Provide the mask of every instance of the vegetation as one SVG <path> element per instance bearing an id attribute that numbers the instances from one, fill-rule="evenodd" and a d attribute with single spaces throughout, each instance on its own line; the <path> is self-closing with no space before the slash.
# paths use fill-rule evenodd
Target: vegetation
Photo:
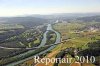
<path id="1" fill-rule="evenodd" d="M 42 51 L 47 49 L 49 46 L 45 47 L 42 47 L 35 50 L 32 50 L 25 53 L 14 56 L 2 59 L 1 61 L 0 59 L 0 65 L 3 65 L 8 64 L 14 62 L 16 62 L 29 57 L 34 55 Z"/>
<path id="2" fill-rule="evenodd" d="M 53 44 L 54 43 L 56 39 L 56 35 L 55 32 L 51 31 L 48 31 L 47 35 L 47 39 L 46 44 L 48 45 L 49 44 Z"/>
<path id="3" fill-rule="evenodd" d="M 48 48 L 49 47 L 47 47 L 36 49 L 36 51 L 32 50 L 32 51 L 25 48 L 27 48 L 38 47 L 36 46 L 40 45 L 41 41 L 43 37 L 43 33 L 45 32 L 46 28 L 46 26 L 37 24 L 40 26 L 27 27 L 29 28 L 23 26 L 19 24 L 9 24 L 11 23 L 7 24 L 6 23 L 4 24 L 0 24 L 0 28 L 1 26 L 0 31 L 4 31 L 5 32 L 1 32 L 0 35 L 0 65 L 3 65 L 18 61 L 26 58 L 31 56 L 44 50 Z"/>
<path id="4" fill-rule="evenodd" d="M 65 57 L 70 56 L 73 60 L 71 64 L 62 64 L 58 63 L 53 65 L 55 66 L 75 66 L 75 61 L 79 61 L 74 57 L 77 56 L 84 56 L 88 55 L 90 59 L 90 56 L 95 56 L 96 58 L 96 59 L 95 63 L 91 64 L 93 63 L 88 64 L 88 66 L 100 65 L 100 52 L 99 54 L 100 50 L 100 16 L 96 16 L 86 17 L 76 18 L 79 16 L 74 15 L 74 19 L 63 17 L 65 18 L 60 18 L 58 15 L 54 20 L 51 16 L 52 21 L 56 20 L 59 18 L 61 19 L 57 22 L 59 23 L 54 23 L 53 26 L 54 30 L 57 30 L 61 35 L 61 43 L 56 46 L 55 48 L 48 52 L 41 55 L 39 56 L 42 57 L 54 58 Z M 29 50 L 30 47 L 31 48 L 38 47 L 40 44 L 43 38 L 43 34 L 46 30 L 46 26 L 42 25 L 45 24 L 49 20 L 45 19 L 44 19 L 32 17 L 17 17 L 9 18 L 5 17 L 0 19 L 2 21 L 6 21 L 7 23 L 0 24 L 0 65 L 3 66 L 10 63 L 19 61 L 32 56 L 41 52 L 49 48 L 49 46 L 41 47 L 42 48 L 37 48 L 34 50 Z M 56 34 L 52 31 L 48 31 L 47 35 L 47 39 L 46 43 L 47 45 L 52 44 L 55 42 L 56 38 Z M 79 63 L 83 66 L 87 66 L 87 64 L 85 63 Z M 32 60 L 31 58 L 31 62 L 34 62 L 33 58 Z M 52 65 L 54 64 L 50 63 L 47 65 Z M 77 53 L 75 53 L 75 50 L 77 50 Z M 16 49 L 16 48 L 20 48 L 21 49 Z M 48 18 L 47 16 L 46 18 Z M 26 49 L 27 47 L 28 49 Z M 29 59 L 28 61 L 30 61 Z M 66 21 L 63 21 L 64 20 Z"/>
<path id="5" fill-rule="evenodd" d="M 95 56 L 96 58 L 95 64 L 98 66 L 99 65 L 100 65 L 99 61 L 100 53 L 100 40 L 97 41 L 89 43 L 88 42 L 88 46 L 89 48 L 79 52 L 78 54 L 83 56 L 87 56 L 88 55 L 90 59 L 91 56 Z"/>
<path id="6" fill-rule="evenodd" d="M 90 57 L 91 53 L 91 50 L 94 54 L 95 51 L 97 53 L 95 55 L 93 54 L 91 54 L 95 56 L 98 57 L 100 53 L 99 52 L 100 50 L 98 49 L 100 49 L 98 45 L 96 45 L 96 42 L 98 44 L 98 42 L 97 42 L 100 38 L 99 34 L 100 36 L 100 29 L 98 25 L 96 24 L 100 24 L 99 22 L 91 22 L 87 23 L 83 22 L 65 22 L 67 23 L 63 22 L 65 23 L 58 23 L 53 25 L 53 26 L 55 29 L 56 30 L 60 32 L 62 36 L 61 40 L 62 38 L 62 43 L 56 46 L 52 51 L 57 51 L 58 49 L 58 51 L 62 50 L 66 50 L 66 48 L 71 48 L 69 49 L 74 48 L 74 49 L 69 51 L 68 53 L 74 58 L 74 50 L 75 48 L 79 49 L 77 50 L 81 52 L 78 53 L 82 55 L 85 54 L 87 55 L 87 53 Z M 98 60 L 96 57 L 96 61 L 97 60 L 95 64 L 99 64 L 100 63 L 96 63 L 99 62 L 99 58 Z M 91 47 L 91 49 L 88 48 Z M 85 63 L 84 64 L 85 66 Z"/>

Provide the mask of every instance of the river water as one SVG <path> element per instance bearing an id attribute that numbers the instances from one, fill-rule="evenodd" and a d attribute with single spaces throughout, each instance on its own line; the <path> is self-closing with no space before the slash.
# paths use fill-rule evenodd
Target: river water
<path id="1" fill-rule="evenodd" d="M 56 44 L 60 43 L 60 38 L 61 40 L 60 35 L 60 33 L 59 33 L 52 28 L 51 24 L 48 24 L 47 27 L 47 29 L 45 33 L 43 34 L 43 38 L 41 44 L 37 47 L 39 48 L 45 45 L 46 44 L 46 40 L 47 38 L 46 37 L 49 30 L 50 30 L 56 33 L 57 37 L 56 36 L 56 40 L 54 44 Z"/>

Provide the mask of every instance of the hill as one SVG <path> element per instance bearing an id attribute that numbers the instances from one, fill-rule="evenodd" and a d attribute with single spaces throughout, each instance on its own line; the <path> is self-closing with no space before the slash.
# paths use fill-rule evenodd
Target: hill
<path id="1" fill-rule="evenodd" d="M 47 19 L 32 17 L 0 17 L 0 22 L 4 23 L 8 23 L 19 24 L 23 25 L 25 27 L 30 27 L 39 25 L 45 23 L 49 22 L 48 21 Z"/>
<path id="2" fill-rule="evenodd" d="M 90 16 L 88 17 L 84 17 L 78 18 L 76 19 L 84 22 L 94 22 L 92 21 L 96 22 L 100 22 L 100 16 Z"/>

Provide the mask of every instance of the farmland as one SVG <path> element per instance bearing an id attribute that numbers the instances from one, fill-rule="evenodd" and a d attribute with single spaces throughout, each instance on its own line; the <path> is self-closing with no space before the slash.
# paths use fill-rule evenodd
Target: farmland
<path id="1" fill-rule="evenodd" d="M 54 25 L 55 30 L 57 30 L 61 33 L 62 37 L 62 43 L 57 46 L 57 47 L 52 50 L 52 52 L 55 51 L 59 50 L 57 51 L 66 50 L 68 48 L 74 48 L 72 49 L 78 48 L 80 52 L 83 50 L 89 49 L 89 45 L 88 47 L 89 43 L 91 44 L 92 42 L 96 42 L 100 40 L 100 30 L 99 32 L 100 29 L 98 29 L 98 31 L 94 31 L 89 29 L 89 28 L 85 28 L 88 26 L 89 27 L 90 25 L 94 26 L 92 25 L 98 24 L 100 23 L 84 23 L 80 22 L 82 23 L 76 23 L 78 22 L 74 23 L 73 22 L 71 23 L 62 23 L 54 24 Z M 87 64 L 83 64 L 83 66 L 89 65 Z M 97 54 L 95 57 L 99 57 Z M 93 56 L 94 51 L 92 54 Z M 94 29 L 96 30 L 98 28 Z M 93 47 L 94 46 L 90 47 L 93 48 Z M 70 51 L 73 52 L 73 50 Z M 96 51 L 97 53 L 99 52 L 97 51 Z M 82 56 L 84 54 L 83 52 Z M 92 66 L 91 63 L 90 65 Z M 89 50 L 88 52 L 90 52 Z M 87 52 L 86 54 L 88 54 Z M 84 30 L 81 30 L 82 29 Z M 97 58 L 96 59 L 97 61 Z"/>
<path id="2" fill-rule="evenodd" d="M 75 63 L 77 60 L 75 57 L 74 52 L 75 49 L 78 49 L 79 53 L 76 55 L 81 56 L 85 56 L 85 53 L 84 52 L 88 53 L 87 54 L 91 51 L 88 51 L 90 48 L 90 46 L 91 46 L 92 49 L 93 47 L 97 41 L 98 42 L 100 39 L 100 31 L 99 31 L 100 29 L 98 28 L 94 29 L 97 31 L 91 30 L 91 24 L 92 26 L 100 23 L 96 22 L 95 24 L 94 22 L 92 23 L 93 22 L 89 23 L 84 23 L 78 22 L 72 23 L 74 22 L 69 23 L 65 22 L 67 23 L 59 23 L 53 24 L 53 28 L 57 31 L 61 33 L 61 43 L 59 44 L 53 49 L 48 53 L 41 55 L 42 57 L 49 58 L 53 58 L 60 57 L 60 54 L 62 57 L 62 51 L 64 51 L 65 55 L 63 56 L 64 58 L 68 57 L 72 58 L 72 62 L 71 60 L 72 63 L 66 63 L 68 64 L 64 63 L 58 63 L 57 65 L 62 66 L 62 65 L 65 66 L 74 66 L 79 64 Z M 87 62 L 82 63 L 78 62 L 83 66 L 89 66 L 87 65 L 92 66 L 94 66 L 100 64 L 98 63 L 99 61 L 99 55 L 98 57 L 99 53 L 98 54 L 99 50 L 94 47 L 96 49 L 94 50 L 91 49 L 92 52 L 93 51 L 92 55 L 95 56 L 95 57 L 97 61 L 94 63 L 85 63 Z M 23 65 L 27 63 L 28 65 L 32 65 L 34 62 L 34 60 L 32 59 L 30 59 L 20 65 Z M 38 63 L 40 64 L 36 64 L 36 66 L 45 66 L 45 63 Z M 57 64 L 53 63 L 49 63 L 46 65 L 51 66 L 53 66 Z M 98 53 L 95 55 L 94 54 L 93 55 L 94 51 Z M 93 44 L 91 44 L 92 42 Z M 91 45 L 92 45 L 93 45 L 92 47 Z M 88 26 L 90 27 L 87 27 Z M 98 44 L 97 45 L 98 47 Z M 68 50 L 70 51 L 67 51 Z"/>
<path id="3" fill-rule="evenodd" d="M 91 22 L 88 21 L 84 22 L 84 20 L 78 19 L 74 19 L 66 21 L 60 20 L 57 22 L 51 23 L 35 24 L 32 26 L 33 23 L 25 24 L 19 22 L 18 24 L 17 22 L 12 24 L 10 23 L 4 23 L 0 24 L 0 65 L 5 65 L 26 66 L 24 65 L 30 66 L 34 65 L 39 66 L 45 66 L 45 63 L 34 63 L 34 56 L 37 55 L 42 58 L 65 58 L 69 57 L 73 59 L 72 60 L 71 63 L 49 63 L 46 65 L 51 66 L 71 66 L 75 66 L 75 65 L 79 66 L 80 64 L 83 66 L 96 66 L 100 64 L 99 62 L 100 54 L 100 34 L 100 22 L 91 21 Z M 85 63 L 81 63 L 80 59 L 75 58 L 78 56 L 80 56 L 78 57 L 84 56 L 85 60 L 87 55 L 88 55 L 89 59 L 86 61 L 89 61 L 89 63 L 86 63 L 84 60 L 83 62 Z M 92 63 L 91 58 L 91 56 L 94 56 L 95 58 L 95 62 Z M 78 64 L 74 62 L 79 62 L 79 64 Z M 24 18 L 20 18 L 21 20 Z M 18 16 L 17 19 L 19 19 Z M 31 24 L 31 26 L 28 25 Z"/>

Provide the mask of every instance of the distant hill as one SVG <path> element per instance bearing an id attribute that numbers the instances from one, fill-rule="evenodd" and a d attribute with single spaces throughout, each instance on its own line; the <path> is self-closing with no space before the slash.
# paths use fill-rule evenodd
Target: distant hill
<path id="1" fill-rule="evenodd" d="M 100 15 L 100 13 L 55 13 L 55 14 L 50 14 L 50 15 L 39 15 L 40 14 L 26 15 L 26 16 L 28 16 L 28 17 L 38 17 L 38 18 L 52 19 L 53 20 L 61 19 L 61 20 L 73 19 L 73 18 L 78 18 L 78 17 L 90 17 L 90 16 L 97 16 Z M 25 15 L 24 16 L 25 16 Z"/>
<path id="2" fill-rule="evenodd" d="M 46 19 L 34 17 L 1 17 L 0 20 L 0 22 L 5 23 L 11 23 L 16 24 L 20 24 L 26 27 L 30 27 L 39 25 L 45 23 L 47 23 L 49 21 Z"/>
<path id="3" fill-rule="evenodd" d="M 13 23 L 17 24 L 15 23 L 20 24 L 26 27 L 30 27 L 38 25 L 45 23 L 51 22 L 52 23 L 56 21 L 57 20 L 65 20 L 66 21 L 76 19 L 76 20 L 80 20 L 85 22 L 89 22 L 94 20 L 95 21 L 97 22 L 98 20 L 100 23 L 100 13 L 55 13 L 57 14 L 43 15 L 36 14 L 26 15 L 22 15 L 19 17 L 0 17 L 0 24 L 1 22 L 6 23 Z"/>
<path id="4" fill-rule="evenodd" d="M 100 22 L 100 16 L 90 16 L 88 17 L 84 17 L 78 18 L 76 19 L 84 22 L 92 22 L 92 21 L 96 22 Z"/>

